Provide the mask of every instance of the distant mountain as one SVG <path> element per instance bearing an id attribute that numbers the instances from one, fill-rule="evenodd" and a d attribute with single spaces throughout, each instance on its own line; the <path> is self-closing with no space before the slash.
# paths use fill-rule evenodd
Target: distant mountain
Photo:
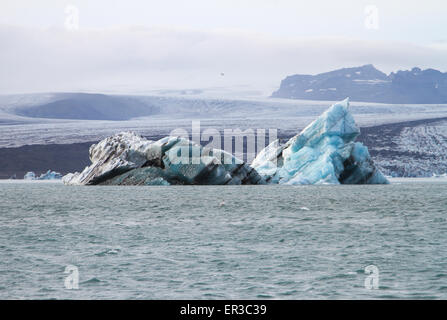
<path id="1" fill-rule="evenodd" d="M 422 70 L 414 67 L 411 71 L 400 71 L 388 75 L 376 69 L 372 64 L 359 67 L 341 69 L 316 75 L 294 75 L 286 77 L 281 83 L 280 88 L 272 94 L 272 97 L 295 99 L 316 100 L 341 100 L 349 96 L 354 101 L 388 103 L 413 103 L 417 104 L 430 103 L 447 103 L 447 74 L 433 69 Z"/>
<path id="2" fill-rule="evenodd" d="M 29 106 L 17 107 L 14 114 L 34 118 L 72 119 L 82 120 L 127 120 L 132 118 L 152 115 L 159 112 L 159 109 L 135 97 L 98 94 L 76 93 L 59 93 L 53 95 L 50 100 L 40 104 Z"/>

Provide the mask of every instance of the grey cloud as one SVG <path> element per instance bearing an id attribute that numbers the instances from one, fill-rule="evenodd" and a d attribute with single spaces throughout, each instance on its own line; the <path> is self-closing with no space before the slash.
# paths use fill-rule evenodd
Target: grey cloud
<path id="1" fill-rule="evenodd" d="M 343 38 L 282 38 L 233 30 L 200 31 L 191 29 L 169 28 L 149 28 L 141 27 L 68 31 L 60 28 L 42 29 L 31 29 L 22 27 L 0 26 L 0 42 L 2 46 L 0 53 L 0 93 L 51 91 L 95 90 L 102 91 L 120 87 L 137 89 L 186 88 L 248 84 L 263 87 L 279 84 L 280 80 L 287 75 L 298 73 L 318 73 L 341 67 L 353 66 L 371 63 L 386 72 L 417 66 L 424 68 L 431 67 L 445 71 L 447 67 L 447 47 L 443 45 L 423 46 L 405 43 L 373 41 Z M 220 77 L 220 72 L 225 72 L 225 77 Z"/>

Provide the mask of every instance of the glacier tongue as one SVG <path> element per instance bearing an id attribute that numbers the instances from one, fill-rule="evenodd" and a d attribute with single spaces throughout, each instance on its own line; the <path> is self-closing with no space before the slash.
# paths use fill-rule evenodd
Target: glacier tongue
<path id="1" fill-rule="evenodd" d="M 260 152 L 250 165 L 222 150 L 206 148 L 184 138 L 168 136 L 157 141 L 149 141 L 134 133 L 124 132 L 105 139 L 89 149 L 91 164 L 80 173 L 69 174 L 63 177 L 64 184 L 84 185 L 93 184 L 128 185 L 208 184 L 263 184 L 268 183 L 293 184 L 387 184 L 387 180 L 374 164 L 366 147 L 355 141 L 360 131 L 348 109 L 349 101 L 347 99 L 332 106 L 300 133 L 281 146 L 277 139 Z"/>
<path id="2" fill-rule="evenodd" d="M 273 142 L 258 154 L 251 164 L 267 182 L 283 184 L 387 184 L 387 180 L 374 164 L 368 152 L 367 148 L 360 143 L 353 142 L 360 132 L 352 116 L 349 112 L 349 100 L 347 99 L 333 105 L 299 134 L 290 139 L 285 145 L 279 145 L 278 141 Z"/>

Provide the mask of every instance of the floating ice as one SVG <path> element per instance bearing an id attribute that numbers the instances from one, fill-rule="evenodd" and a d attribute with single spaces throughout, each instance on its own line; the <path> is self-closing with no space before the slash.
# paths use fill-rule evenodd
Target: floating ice
<path id="1" fill-rule="evenodd" d="M 40 180 L 57 180 L 62 179 L 62 175 L 60 173 L 53 171 L 49 170 L 45 173 L 40 175 L 37 179 Z"/>
<path id="2" fill-rule="evenodd" d="M 231 184 L 258 184 L 264 182 L 254 169 L 247 164 L 222 150 L 205 148 L 186 139 L 179 137 L 165 137 L 155 142 L 149 141 L 134 133 L 124 132 L 108 138 L 90 147 L 89 153 L 92 164 L 84 169 L 81 173 L 68 174 L 62 179 L 65 184 L 79 185 L 100 184 L 125 185 L 159 185 L 182 184 L 206 184 L 210 185 Z"/>
<path id="3" fill-rule="evenodd" d="M 87 167 L 80 173 L 69 174 L 63 177 L 63 182 L 67 184 L 78 184 L 82 185 L 89 184 L 97 184 L 107 180 L 115 176 L 140 167 L 144 165 L 152 155 L 152 149 L 155 147 L 152 141 L 146 140 L 140 136 L 130 132 L 123 132 L 116 135 L 109 137 L 90 147 L 89 154 L 92 165 Z"/>
<path id="4" fill-rule="evenodd" d="M 290 139 L 286 144 L 282 145 L 276 140 L 259 153 L 251 165 L 267 182 L 284 184 L 387 184 L 387 180 L 374 164 L 366 147 L 358 142 L 354 142 L 360 131 L 348 109 L 350 101 L 347 99 L 333 105 L 299 134 Z"/>
<path id="5" fill-rule="evenodd" d="M 59 173 L 54 171 L 48 170 L 47 172 L 42 174 L 38 177 L 37 177 L 35 173 L 31 171 L 32 172 L 27 172 L 24 177 L 24 180 L 57 180 L 62 179 L 62 175 Z"/>
<path id="6" fill-rule="evenodd" d="M 135 133 L 124 132 L 105 139 L 89 149 L 91 164 L 80 173 L 68 174 L 63 178 L 64 184 L 157 185 L 184 184 L 207 184 L 211 185 L 240 184 L 263 184 L 267 183 L 294 184 L 383 184 L 388 182 L 374 164 L 365 146 L 354 141 L 360 132 L 348 110 L 349 101 L 347 100 L 335 104 L 297 135 L 289 140 L 286 144 L 280 145 L 277 139 L 259 153 L 250 166 L 241 160 L 222 150 L 206 148 L 184 138 L 178 137 L 166 137 L 155 142 L 147 140 Z"/>
<path id="7" fill-rule="evenodd" d="M 36 178 L 35 173 L 31 171 L 32 172 L 27 172 L 24 176 L 24 180 L 35 180 Z"/>

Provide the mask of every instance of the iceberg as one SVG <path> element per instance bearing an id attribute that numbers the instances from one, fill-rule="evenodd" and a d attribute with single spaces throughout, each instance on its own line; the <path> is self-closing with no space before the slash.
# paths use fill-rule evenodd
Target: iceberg
<path id="1" fill-rule="evenodd" d="M 31 171 L 32 172 L 28 172 L 25 174 L 23 179 L 26 180 L 35 180 L 36 178 L 36 177 L 35 173 Z"/>
<path id="2" fill-rule="evenodd" d="M 48 170 L 47 172 L 42 174 L 38 177 L 37 177 L 35 173 L 31 171 L 32 172 L 27 172 L 24 177 L 24 180 L 59 180 L 63 178 L 63 176 L 59 173 L 54 171 Z"/>
<path id="3" fill-rule="evenodd" d="M 40 180 L 58 180 L 62 179 L 63 176 L 58 172 L 53 171 L 49 170 L 45 173 L 40 175 L 37 179 Z"/>
<path id="4" fill-rule="evenodd" d="M 274 141 L 258 154 L 252 163 L 252 167 L 268 182 L 272 183 L 297 185 L 302 184 L 385 184 L 390 183 L 372 161 L 367 148 L 362 144 L 354 140 L 361 133 L 349 111 L 349 98 L 332 106 L 300 133 L 289 140 L 284 145 L 280 145 L 278 140 Z"/>
<path id="5" fill-rule="evenodd" d="M 385 184 L 389 182 L 375 165 L 366 147 L 355 140 L 360 131 L 349 111 L 349 100 L 347 99 L 332 106 L 301 132 L 282 145 L 276 139 L 259 153 L 250 165 L 223 150 L 204 147 L 183 137 L 168 136 L 157 141 L 148 140 L 133 132 L 123 132 L 107 138 L 90 147 L 89 154 L 92 164 L 81 172 L 71 173 L 63 177 L 64 184 L 71 185 L 224 185 L 257 184 Z"/>
<path id="6" fill-rule="evenodd" d="M 70 173 L 63 177 L 64 184 L 73 185 L 93 185 L 97 184 L 112 185 L 173 185 L 183 184 L 192 185 L 196 184 L 211 185 L 238 184 L 260 184 L 265 183 L 259 174 L 252 167 L 223 150 L 205 148 L 185 138 L 168 136 L 157 141 L 147 140 L 133 132 L 123 132 L 103 140 L 97 144 L 92 145 L 89 150 L 91 165 L 87 167 L 80 173 Z"/>

